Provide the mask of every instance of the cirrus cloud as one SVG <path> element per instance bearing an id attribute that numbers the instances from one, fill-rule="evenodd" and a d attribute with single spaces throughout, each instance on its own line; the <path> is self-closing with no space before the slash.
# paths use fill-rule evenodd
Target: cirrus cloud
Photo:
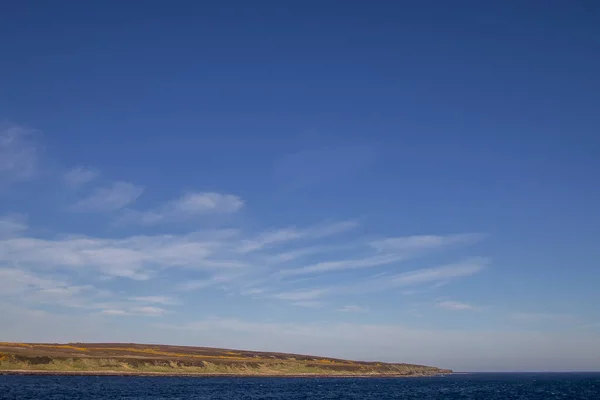
<path id="1" fill-rule="evenodd" d="M 5 123 L 0 123 L 0 179 L 4 179 L 8 181 L 21 181 L 29 179 L 37 175 L 39 168 L 39 158 L 41 146 L 34 138 L 34 131 L 18 125 Z"/>
<path id="2" fill-rule="evenodd" d="M 74 211 L 114 211 L 125 207 L 134 202 L 144 192 L 144 188 L 127 182 L 116 182 L 106 187 L 97 188 L 87 197 L 75 203 L 72 207 Z"/>
<path id="3" fill-rule="evenodd" d="M 153 225 L 164 223 L 180 222 L 187 219 L 209 214 L 220 214 L 233 213 L 239 210 L 244 206 L 244 202 L 240 197 L 230 194 L 224 194 L 213 192 L 194 192 L 188 193 L 157 208 L 144 211 L 132 210 L 128 210 L 122 217 L 119 222 L 124 223 L 132 223 L 142 225 Z"/>

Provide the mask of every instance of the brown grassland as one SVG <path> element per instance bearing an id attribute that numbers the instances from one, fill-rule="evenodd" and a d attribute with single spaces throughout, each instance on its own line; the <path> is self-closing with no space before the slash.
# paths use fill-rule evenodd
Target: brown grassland
<path id="1" fill-rule="evenodd" d="M 416 376 L 433 375 L 452 372 L 439 368 L 419 365 L 396 363 L 364 362 L 293 354 L 247 351 L 200 347 L 118 343 L 79 343 L 55 344 L 0 342 L 0 373 L 50 373 L 63 374 L 181 375 L 216 376 L 220 375 L 235 376 Z"/>

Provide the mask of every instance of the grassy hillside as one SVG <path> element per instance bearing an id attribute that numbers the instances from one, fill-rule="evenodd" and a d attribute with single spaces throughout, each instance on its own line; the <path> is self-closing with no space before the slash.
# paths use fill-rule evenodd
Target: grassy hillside
<path id="1" fill-rule="evenodd" d="M 80 343 L 56 344 L 12 343 L 0 342 L 0 371 L 32 371 L 64 373 L 123 373 L 142 374 L 146 373 L 210 375 L 279 376 L 329 375 L 334 376 L 410 376 L 433 375 L 452 371 L 427 366 L 371 362 L 363 362 L 293 354 L 245 351 L 198 347 L 113 343 Z"/>

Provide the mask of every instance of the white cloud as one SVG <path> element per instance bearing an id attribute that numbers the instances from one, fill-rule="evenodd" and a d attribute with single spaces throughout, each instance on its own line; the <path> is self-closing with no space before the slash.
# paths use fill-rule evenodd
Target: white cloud
<path id="1" fill-rule="evenodd" d="M 326 294 L 327 294 L 328 290 L 326 289 L 311 289 L 313 290 L 299 291 L 295 291 L 279 293 L 272 296 L 275 298 L 283 300 L 296 301 L 305 301 L 314 300 L 321 297 Z"/>
<path id="2" fill-rule="evenodd" d="M 0 264 L 13 263 L 25 269 L 46 272 L 74 273 L 85 278 L 118 277 L 139 280 L 145 280 L 164 275 L 166 269 L 185 269 L 189 279 L 183 282 L 170 282 L 177 291 L 193 291 L 211 287 L 218 287 L 232 294 L 274 299 L 305 306 L 317 306 L 316 302 L 327 296 L 362 294 L 378 292 L 411 286 L 437 285 L 479 272 L 485 263 L 485 259 L 474 259 L 455 264 L 406 272 L 399 274 L 386 274 L 327 287 L 315 287 L 310 278 L 290 280 L 284 275 L 278 273 L 272 259 L 281 253 L 266 247 L 262 251 L 240 252 L 249 243 L 264 243 L 265 233 L 259 233 L 254 237 L 235 230 L 215 230 L 182 235 L 131 236 L 118 239 L 108 239 L 85 236 L 65 236 L 48 239 L 23 236 L 11 236 L 0 240 Z M 293 230 L 306 239 L 321 240 L 324 235 L 332 235 L 354 226 L 349 223 L 334 223 Z M 156 304 L 170 305 L 171 299 L 159 296 L 137 296 L 128 299 L 149 305 Z M 287 252 L 296 252 L 294 258 L 313 257 L 315 245 L 291 247 Z M 375 261 L 385 266 L 395 254 L 378 253 L 367 260 L 372 266 Z M 291 284 L 295 285 L 307 279 L 310 286 L 297 290 L 287 290 Z M 357 258 L 354 265 L 365 264 L 365 259 Z M 369 242 L 363 242 L 364 248 L 370 249 Z M 123 307 L 106 307 L 102 309 L 123 309 Z M 329 265 L 325 262 L 319 265 Z"/>
<path id="3" fill-rule="evenodd" d="M 265 293 L 266 290 L 262 288 L 250 288 L 248 289 L 243 289 L 240 293 L 240 294 L 245 295 L 259 295 Z"/>
<path id="4" fill-rule="evenodd" d="M 70 186 L 78 186 L 83 185 L 97 178 L 100 174 L 98 170 L 80 166 L 72 169 L 65 174 L 64 177 L 65 183 Z"/>
<path id="5" fill-rule="evenodd" d="M 477 310 L 478 308 L 466 303 L 455 301 L 448 300 L 446 301 L 442 301 L 437 303 L 437 307 L 452 311 L 468 311 Z"/>
<path id="6" fill-rule="evenodd" d="M 337 251 L 344 249 L 346 250 L 350 249 L 354 246 L 348 245 L 331 245 L 329 246 L 310 246 L 306 247 L 278 253 L 268 254 L 266 262 L 274 264 L 278 264 L 293 261 L 304 257 L 309 256 Z"/>
<path id="7" fill-rule="evenodd" d="M 234 271 L 226 273 L 220 272 L 217 273 L 208 278 L 204 279 L 189 280 L 176 286 L 176 289 L 184 292 L 197 290 L 215 286 L 221 284 L 227 284 L 235 281 L 246 276 L 245 272 Z"/>
<path id="8" fill-rule="evenodd" d="M 20 214 L 9 214 L 0 216 L 0 239 L 8 237 L 12 237 L 21 234 L 27 230 L 28 226 L 26 223 L 26 217 Z"/>
<path id="9" fill-rule="evenodd" d="M 346 305 L 338 309 L 338 311 L 347 312 L 364 312 L 368 310 L 366 307 L 363 307 L 355 305 Z"/>
<path id="10" fill-rule="evenodd" d="M 15 268 L 0 268 L 0 296 L 15 295 L 23 295 L 44 289 L 50 289 L 64 287 L 65 283 L 53 279 L 40 277 L 35 274 L 30 273 L 26 271 Z"/>
<path id="11" fill-rule="evenodd" d="M 279 293 L 270 297 L 286 301 L 301 300 L 313 300 L 327 296 L 338 295 L 355 295 L 381 292 L 413 286 L 438 285 L 442 282 L 447 283 L 455 279 L 473 275 L 481 271 L 488 262 L 486 258 L 473 258 L 454 264 L 444 265 L 439 267 L 418 269 L 399 274 L 386 274 L 373 277 L 369 279 L 361 279 L 360 283 L 352 283 L 333 285 L 322 288 L 316 288 Z"/>
<path id="12" fill-rule="evenodd" d="M 309 308 L 316 308 L 320 307 L 324 304 L 323 303 L 319 301 L 309 300 L 304 300 L 300 301 L 297 301 L 289 303 L 294 306 Z"/>
<path id="13" fill-rule="evenodd" d="M 176 305 L 180 304 L 179 300 L 168 296 L 137 296 L 128 298 L 132 301 L 143 303 L 152 303 L 166 305 Z"/>
<path id="14" fill-rule="evenodd" d="M 239 272 L 223 274 L 226 270 L 246 269 L 252 264 L 261 264 L 264 258 L 250 258 L 237 250 L 251 239 L 246 239 L 236 231 L 228 230 L 218 230 L 182 235 L 133 236 L 120 239 L 107 239 L 84 236 L 70 236 L 47 239 L 28 237 L 9 237 L 0 241 L 0 262 L 17 262 L 25 267 L 49 270 L 57 269 L 96 272 L 106 276 L 126 277 L 134 279 L 148 279 L 152 274 L 165 268 L 182 268 L 207 271 L 219 271 L 220 277 L 210 277 L 205 281 L 192 280 L 186 283 L 188 290 L 214 284 L 229 282 L 242 276 Z M 254 267 L 252 272 L 257 273 L 265 269 Z"/>
<path id="15" fill-rule="evenodd" d="M 100 314 L 111 316 L 141 316 L 158 317 L 163 316 L 168 312 L 165 309 L 151 306 L 144 306 L 142 307 L 135 307 L 128 309 L 118 309 L 114 308 L 104 309 L 100 311 Z"/>
<path id="16" fill-rule="evenodd" d="M 166 314 L 167 310 L 153 305 L 173 306 L 180 304 L 176 299 L 162 295 L 132 297 L 128 298 L 113 292 L 95 287 L 89 284 L 81 285 L 73 284 L 67 280 L 54 278 L 17 268 L 0 268 L 0 298 L 4 304 L 17 302 L 34 307 L 45 305 L 62 307 L 92 312 L 98 311 L 103 314 L 124 315 L 160 316 Z"/>
<path id="17" fill-rule="evenodd" d="M 388 277 L 386 280 L 391 285 L 395 287 L 409 286 L 414 285 L 430 283 L 436 283 L 460 277 L 469 276 L 481 271 L 488 262 L 486 258 L 473 258 L 460 263 L 446 265 L 441 267 L 421 269 Z"/>
<path id="18" fill-rule="evenodd" d="M 7 124 L 0 124 L 0 177 L 10 181 L 20 181 L 29 179 L 35 176 L 38 172 L 40 146 L 33 136 L 35 132 L 17 125 Z"/>
<path id="19" fill-rule="evenodd" d="M 236 269 L 243 265 L 234 260 L 220 259 L 221 253 L 227 245 L 227 241 L 218 230 L 214 233 L 181 235 L 134 236 L 122 239 L 104 239 L 81 236 L 52 239 L 42 239 L 27 237 L 20 237 L 0 240 L 0 262 L 17 262 L 25 267 L 51 270 L 56 268 L 91 272 L 95 271 L 107 276 L 126 277 L 134 279 L 148 279 L 153 272 L 166 268 L 183 268 L 205 270 Z"/>
<path id="20" fill-rule="evenodd" d="M 179 212 L 186 214 L 195 214 L 209 212 L 235 212 L 244 206 L 244 201 L 237 196 L 229 194 L 224 194 L 212 192 L 200 192 L 198 193 L 189 193 L 173 203 L 173 208 Z"/>
<path id="21" fill-rule="evenodd" d="M 422 255 L 426 252 L 454 245 L 472 243 L 483 236 L 479 234 L 459 234 L 444 236 L 432 235 L 412 236 L 388 238 L 370 242 L 369 245 L 376 250 L 376 254 L 368 257 L 348 259 L 344 260 L 324 261 L 298 268 L 282 270 L 281 275 L 298 275 L 356 269 L 377 267 L 399 262 Z"/>
<path id="22" fill-rule="evenodd" d="M 578 318 L 577 316 L 570 314 L 555 313 L 537 312 L 523 312 L 519 311 L 511 314 L 510 315 L 511 318 L 517 320 L 527 322 L 537 323 L 542 322 L 565 322 L 577 320 Z"/>
<path id="23" fill-rule="evenodd" d="M 323 224 L 303 229 L 291 227 L 266 232 L 251 240 L 247 240 L 243 242 L 239 249 L 240 252 L 245 253 L 261 250 L 270 246 L 302 239 L 316 239 L 334 235 L 344 232 L 357 227 L 358 223 L 355 221 L 344 221 L 332 223 Z"/>
<path id="24" fill-rule="evenodd" d="M 213 192 L 195 192 L 188 193 L 181 197 L 155 209 L 146 211 L 128 210 L 121 220 L 124 223 L 134 223 L 144 225 L 153 225 L 161 223 L 176 222 L 207 214 L 224 213 L 232 213 L 241 209 L 244 205 L 244 201 L 238 196 Z"/>
<path id="25" fill-rule="evenodd" d="M 302 237 L 303 233 L 293 228 L 287 228 L 265 233 L 254 239 L 245 241 L 240 248 L 240 252 L 244 253 L 259 250 L 270 245 L 292 241 Z"/>
<path id="26" fill-rule="evenodd" d="M 116 182 L 110 186 L 96 189 L 86 198 L 74 204 L 73 209 L 77 211 L 113 211 L 123 208 L 132 203 L 143 193 L 144 189 L 141 187 L 125 182 Z"/>
<path id="27" fill-rule="evenodd" d="M 186 269 L 191 278 L 171 288 L 181 291 L 192 291 L 214 286 L 224 289 L 229 293 L 276 299 L 298 306 L 317 307 L 322 305 L 321 299 L 327 296 L 373 292 L 411 285 L 440 284 L 453 278 L 474 273 L 477 269 L 463 270 L 427 269 L 373 279 L 362 282 L 323 288 L 308 287 L 301 290 L 289 290 L 289 275 L 313 274 L 388 265 L 439 248 L 476 241 L 474 237 L 467 235 L 433 236 L 429 235 L 382 239 L 377 241 L 362 239 L 339 243 L 340 235 L 359 226 L 356 221 L 325 222 L 307 227 L 286 227 L 249 234 L 234 229 L 206 231 L 175 235 L 137 235 L 114 239 L 78 235 L 46 237 L 26 236 L 27 228 L 21 217 L 7 216 L 0 219 L 0 264 L 17 265 L 25 271 L 73 274 L 84 280 L 121 277 L 138 280 L 147 280 L 162 275 L 166 269 Z M 119 309 L 129 315 L 161 315 L 166 311 L 153 305 L 175 305 L 177 300 L 161 295 L 118 297 L 108 303 L 93 286 L 63 283 L 49 288 L 37 288 L 35 297 L 41 301 L 72 307 L 86 295 L 90 299 L 80 302 L 80 307 L 95 310 L 107 310 L 104 314 L 122 314 Z M 172 222 L 207 213 L 235 212 L 245 204 L 238 196 L 208 192 L 190 193 L 159 208 L 144 212 L 131 211 L 126 216 L 145 224 Z M 144 190 L 129 183 L 117 182 L 110 186 L 93 190 L 90 196 L 73 206 L 77 210 L 109 211 L 123 208 L 138 198 Z M 94 171 L 80 167 L 72 171 L 64 178 L 73 185 L 82 184 L 96 177 Z M 344 260 L 328 260 L 328 254 L 342 249 L 354 256 Z M 309 259 L 311 264 L 294 268 L 295 262 Z M 291 268 L 280 273 L 275 269 L 284 263 Z"/>
<path id="28" fill-rule="evenodd" d="M 117 316 L 125 316 L 130 315 L 129 313 L 124 310 L 116 309 L 103 309 L 105 310 L 101 310 L 101 314 Z"/>
<path id="29" fill-rule="evenodd" d="M 0 268 L 0 298 L 4 297 L 4 302 L 18 302 L 37 307 L 41 305 L 50 305 L 71 308 L 88 309 L 103 308 L 102 303 L 108 298 L 114 298 L 113 294 L 106 290 L 97 288 L 91 285 L 76 285 L 63 278 L 59 279 L 49 276 L 17 268 Z"/>
<path id="30" fill-rule="evenodd" d="M 404 255 L 390 254 L 386 255 L 380 255 L 364 258 L 343 260 L 339 261 L 326 261 L 298 268 L 285 270 L 280 271 L 282 275 L 300 275 L 314 273 L 320 273 L 352 269 L 364 268 L 381 266 L 400 261 L 406 258 Z"/>
<path id="31" fill-rule="evenodd" d="M 448 246 L 473 243 L 483 238 L 483 234 L 454 234 L 445 236 L 435 235 L 420 235 L 412 236 L 387 238 L 371 242 L 371 246 L 379 251 L 406 252 L 414 252 L 442 248 Z"/>
<path id="32" fill-rule="evenodd" d="M 141 307 L 133 307 L 131 310 L 132 314 L 142 315 L 147 316 L 162 316 L 167 312 L 165 309 L 157 307 L 151 306 L 143 306 Z"/>

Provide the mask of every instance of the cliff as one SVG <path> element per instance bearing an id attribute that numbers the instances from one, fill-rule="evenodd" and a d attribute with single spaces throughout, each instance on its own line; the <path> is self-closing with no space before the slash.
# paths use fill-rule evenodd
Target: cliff
<path id="1" fill-rule="evenodd" d="M 149 374 L 153 375 L 244 376 L 425 376 L 453 372 L 448 370 L 427 366 L 399 363 L 366 362 L 293 354 L 234 350 L 199 347 L 114 343 L 74 343 L 64 344 L 14 343 L 0 342 L 0 373 L 108 374 L 127 375 L 138 375 Z"/>

